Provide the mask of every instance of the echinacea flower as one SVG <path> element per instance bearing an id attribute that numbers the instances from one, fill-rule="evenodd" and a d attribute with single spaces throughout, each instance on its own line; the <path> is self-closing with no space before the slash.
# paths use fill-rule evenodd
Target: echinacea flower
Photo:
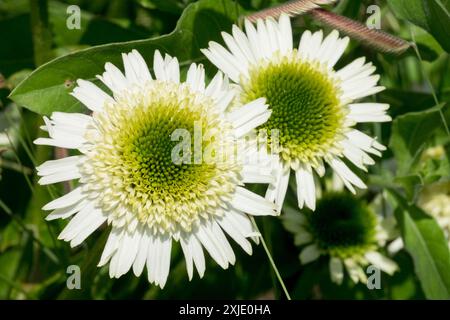
<path id="1" fill-rule="evenodd" d="M 284 226 L 295 235 L 294 241 L 296 245 L 303 247 L 299 257 L 302 264 L 306 264 L 316 260 L 321 256 L 326 256 L 329 260 L 329 268 L 332 281 L 340 284 L 343 280 L 346 269 L 352 281 L 366 283 L 367 279 L 365 267 L 372 265 L 391 275 L 398 269 L 397 264 L 379 252 L 390 238 L 392 233 L 390 229 L 393 224 L 374 213 L 363 201 L 344 193 L 334 193 L 326 193 L 318 202 L 316 211 L 294 212 L 288 210 L 284 216 Z"/>
<path id="2" fill-rule="evenodd" d="M 244 135 L 267 120 L 271 113 L 262 98 L 229 111 L 228 107 L 235 94 L 219 71 L 206 87 L 203 65 L 191 64 L 185 82 L 181 82 L 178 60 L 167 55 L 163 58 L 157 50 L 154 56 L 154 79 L 141 55 L 135 49 L 131 53 L 123 54 L 124 74 L 114 65 L 106 62 L 104 73 L 98 77 L 111 91 L 112 97 L 91 82 L 79 79 L 72 95 L 91 110 L 92 114 L 54 112 L 50 119 L 44 118 L 49 138 L 39 138 L 34 143 L 78 150 L 80 154 L 46 162 L 37 168 L 40 178 L 39 183 L 44 185 L 77 179 L 79 184 L 71 192 L 45 205 L 44 210 L 53 210 L 46 219 L 72 218 L 59 236 L 73 247 L 79 245 L 105 222 L 112 227 L 98 266 L 109 264 L 109 276 L 117 278 L 132 269 L 137 277 L 147 268 L 149 281 L 163 288 L 168 277 L 173 240 L 180 242 L 185 258 L 189 279 L 193 276 L 194 264 L 201 278 L 205 271 L 204 248 L 223 269 L 235 263 L 235 256 L 226 235 L 232 238 L 248 253 L 252 254 L 252 247 L 247 237 L 257 240 L 258 235 L 247 215 L 275 215 L 277 211 L 274 204 L 245 188 L 244 183 L 267 183 L 271 181 L 270 171 L 250 154 L 244 154 L 248 160 L 244 163 L 241 157 L 230 156 Z M 227 154 L 214 162 L 201 158 L 209 151 L 212 160 L 214 152 Z M 184 138 L 188 139 L 181 150 L 193 144 L 195 148 L 184 154 L 177 148 Z M 251 152 L 252 147 L 241 150 Z M 179 160 L 175 155 L 182 155 Z"/>
<path id="3" fill-rule="evenodd" d="M 201 50 L 208 59 L 240 86 L 240 93 L 238 97 L 243 104 L 259 97 L 265 97 L 272 111 L 271 118 L 261 127 L 267 130 L 269 137 L 276 129 L 279 142 L 279 150 L 270 150 L 279 153 L 277 180 L 267 191 L 267 198 L 275 202 L 281 208 L 286 193 L 291 169 L 295 171 L 299 208 L 306 206 L 314 210 L 316 203 L 315 184 L 315 173 L 320 177 L 325 175 L 325 162 L 336 172 L 350 191 L 355 192 L 355 187 L 365 188 L 365 184 L 347 165 L 342 159 L 346 159 L 362 170 L 367 170 L 366 166 L 376 163 L 368 154 L 380 156 L 385 147 L 373 138 L 354 128 L 356 123 L 391 121 L 386 112 L 390 105 L 379 103 L 359 103 L 360 99 L 381 92 L 385 87 L 377 86 L 380 76 L 374 74 L 376 68 L 370 63 L 366 63 L 363 56 L 337 71 L 333 68 L 344 52 L 349 42 L 348 37 L 340 38 L 337 30 L 333 30 L 325 39 L 322 31 L 315 32 L 305 31 L 302 36 L 298 48 L 293 48 L 292 31 L 289 17 L 282 14 L 278 22 L 271 18 L 264 20 L 258 20 L 256 29 L 251 22 L 245 21 L 245 33 L 233 25 L 232 34 L 221 33 L 228 49 L 215 42 L 210 42 L 208 48 Z"/>
<path id="4" fill-rule="evenodd" d="M 449 247 L 450 245 L 450 181 L 441 180 L 433 183 L 429 185 L 424 186 L 419 195 L 418 202 L 418 206 L 422 208 L 425 212 L 433 216 L 444 231 L 445 235 L 449 241 Z"/>

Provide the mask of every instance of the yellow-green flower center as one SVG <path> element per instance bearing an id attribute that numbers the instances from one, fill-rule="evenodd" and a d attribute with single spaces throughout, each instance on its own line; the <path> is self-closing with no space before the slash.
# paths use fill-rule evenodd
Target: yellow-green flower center
<path id="1" fill-rule="evenodd" d="M 94 114 L 96 126 L 87 136 L 93 147 L 88 153 L 89 160 L 84 163 L 82 182 L 89 188 L 96 191 L 98 204 L 111 213 L 110 221 L 118 225 L 127 224 L 133 225 L 136 219 L 156 232 L 163 233 L 174 233 L 180 230 L 189 231 L 202 219 L 207 219 L 212 215 L 220 214 L 224 201 L 230 198 L 239 180 L 239 164 L 232 158 L 205 159 L 207 150 L 231 150 L 233 144 L 226 135 L 231 128 L 229 123 L 215 111 L 213 101 L 208 97 L 192 92 L 184 85 L 154 81 L 137 90 L 128 92 L 117 98 L 115 103 L 106 106 L 102 113 Z"/>
<path id="2" fill-rule="evenodd" d="M 266 124 L 262 128 L 267 130 L 270 139 L 273 130 L 278 130 L 281 155 L 285 161 L 297 160 L 308 163 L 316 163 L 317 158 L 324 157 L 334 145 L 342 129 L 345 114 L 339 97 L 340 93 L 336 82 L 325 67 L 319 64 L 300 60 L 295 49 L 290 55 L 281 57 L 277 55 L 269 61 L 263 61 L 251 67 L 249 79 L 243 81 L 241 98 L 244 103 L 259 97 L 266 97 L 267 102 L 272 110 L 272 115 Z"/>

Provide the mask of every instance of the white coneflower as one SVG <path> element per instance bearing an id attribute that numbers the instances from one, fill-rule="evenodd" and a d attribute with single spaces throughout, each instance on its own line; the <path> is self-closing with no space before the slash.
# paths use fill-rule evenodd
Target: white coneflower
<path id="1" fill-rule="evenodd" d="M 389 224 L 376 214 L 362 201 L 344 193 L 326 193 L 318 202 L 317 211 L 295 212 L 287 211 L 284 217 L 284 226 L 295 235 L 295 244 L 303 247 L 300 256 L 301 264 L 308 264 L 323 255 L 329 257 L 329 267 L 332 280 L 337 283 L 342 283 L 345 269 L 350 277 L 355 283 L 359 282 L 366 283 L 367 277 L 364 268 L 370 264 L 391 275 L 398 269 L 396 263 L 380 253 L 379 249 L 383 247 L 390 236 Z"/>
<path id="2" fill-rule="evenodd" d="M 205 271 L 204 248 L 221 267 L 226 268 L 235 262 L 235 256 L 225 234 L 229 234 L 247 253 L 252 254 L 252 247 L 247 238 L 252 236 L 257 242 L 257 235 L 247 214 L 254 215 L 276 215 L 277 211 L 274 204 L 244 188 L 244 183 L 267 183 L 271 181 L 270 169 L 257 162 L 242 162 L 240 157 L 229 156 L 246 133 L 265 122 L 271 114 L 263 99 L 258 99 L 230 112 L 226 110 L 235 93 L 229 87 L 227 79 L 219 72 L 205 88 L 205 72 L 201 65 L 191 64 L 185 82 L 180 82 L 180 71 L 177 59 L 154 52 L 154 79 L 142 56 L 135 50 L 123 56 L 125 74 L 109 62 L 105 66 L 105 72 L 98 78 L 112 91 L 112 97 L 90 82 L 79 79 L 72 95 L 92 111 L 92 115 L 56 112 L 49 119 L 45 118 L 49 138 L 39 138 L 34 143 L 78 150 L 82 154 L 47 162 L 37 168 L 42 186 L 78 178 L 78 186 L 71 192 L 47 204 L 44 210 L 53 210 L 46 219 L 72 218 L 59 237 L 76 247 L 106 221 L 112 228 L 100 260 L 99 267 L 109 262 L 109 275 L 118 278 L 132 268 L 136 277 L 147 267 L 149 281 L 163 288 L 168 277 L 173 239 L 180 242 L 186 261 L 188 276 L 192 279 L 194 264 L 201 278 Z M 201 155 L 217 151 L 229 155 L 214 161 L 200 161 L 196 155 L 193 161 L 174 161 L 173 154 L 180 142 L 172 136 L 179 128 L 193 139 L 193 144 L 200 148 Z M 201 137 L 194 131 L 200 129 Z M 188 160 L 193 159 L 188 152 Z"/>
<path id="3" fill-rule="evenodd" d="M 419 195 L 418 204 L 423 210 L 435 218 L 438 223 L 443 230 L 446 237 L 447 237 L 449 245 L 450 247 L 450 181 L 438 181 L 424 187 L 421 191 Z"/>
<path id="4" fill-rule="evenodd" d="M 355 103 L 360 99 L 380 92 L 385 88 L 377 85 L 379 78 L 372 63 L 365 63 L 365 58 L 359 58 L 337 72 L 334 67 L 348 45 L 349 38 L 340 38 L 336 29 L 323 39 L 323 31 L 314 32 L 304 31 L 298 49 L 293 48 L 292 31 L 289 17 L 283 14 L 277 23 L 272 17 L 264 21 L 258 20 L 256 29 L 249 21 L 245 21 L 246 34 L 234 25 L 231 34 L 221 33 L 228 49 L 214 42 L 209 42 L 209 48 L 202 50 L 208 59 L 229 76 L 232 80 L 240 85 L 240 101 L 245 103 L 259 97 L 265 97 L 273 112 L 269 121 L 262 126 L 270 135 L 272 130 L 276 130 L 280 145 L 277 182 L 270 187 L 266 197 L 281 206 L 285 197 L 291 168 L 295 173 L 299 207 L 306 206 L 314 210 L 316 200 L 314 170 L 321 178 L 325 173 L 324 163 L 328 163 L 343 181 L 348 189 L 355 193 L 354 187 L 365 188 L 363 181 L 344 163 L 343 158 L 347 159 L 360 169 L 365 170 L 367 165 L 373 165 L 374 161 L 368 154 L 380 155 L 385 148 L 374 139 L 353 127 L 356 123 L 369 122 L 383 122 L 392 120 L 386 113 L 389 105 L 380 103 Z"/>

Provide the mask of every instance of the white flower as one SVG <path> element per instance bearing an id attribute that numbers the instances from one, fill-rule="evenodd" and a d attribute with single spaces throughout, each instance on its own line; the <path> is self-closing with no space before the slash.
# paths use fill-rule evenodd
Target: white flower
<path id="1" fill-rule="evenodd" d="M 369 136 L 353 127 L 356 123 L 390 121 L 391 117 L 385 114 L 390 105 L 379 103 L 356 103 L 359 99 L 375 94 L 383 90 L 383 86 L 377 86 L 380 76 L 374 75 L 375 67 L 370 63 L 365 63 L 365 58 L 359 58 L 339 70 L 333 69 L 349 43 L 348 37 L 340 38 L 336 29 L 324 38 L 322 31 L 314 32 L 304 31 L 298 48 L 293 48 L 292 31 L 289 17 L 283 14 L 278 22 L 271 18 L 264 21 L 258 19 L 256 29 L 249 21 L 245 21 L 245 33 L 233 25 L 232 34 L 222 33 L 227 49 L 214 42 L 210 42 L 208 49 L 201 50 L 209 60 L 240 86 L 240 101 L 244 103 L 258 97 L 265 97 L 272 111 L 271 119 L 261 127 L 271 131 L 278 130 L 280 148 L 279 153 L 277 180 L 268 190 L 267 198 L 273 201 L 281 208 L 286 192 L 291 169 L 295 171 L 299 208 L 306 206 L 314 210 L 316 204 L 315 185 L 316 175 L 322 177 L 325 173 L 325 162 L 335 171 L 349 190 L 355 193 L 355 187 L 362 188 L 366 187 L 362 180 L 344 163 L 343 157 L 359 168 L 366 171 L 366 167 L 375 163 L 369 154 L 380 156 L 385 147 Z"/>
<path id="2" fill-rule="evenodd" d="M 203 65 L 191 64 L 185 82 L 181 82 L 178 59 L 155 52 L 153 64 L 155 79 L 151 74 L 142 56 L 135 50 L 122 56 L 126 74 L 110 63 L 105 64 L 105 72 L 98 78 L 112 91 L 112 97 L 90 81 L 78 80 L 72 95 L 92 111 L 92 115 L 56 112 L 50 118 L 44 118 L 49 138 L 39 138 L 34 143 L 79 150 L 80 154 L 57 160 L 48 161 L 37 168 L 42 185 L 77 179 L 79 184 L 73 191 L 47 204 L 43 209 L 52 211 L 46 219 L 72 218 L 59 237 L 75 247 L 106 222 L 112 227 L 98 266 L 109 264 L 109 276 L 117 278 L 126 273 L 132 268 L 135 275 L 139 276 L 147 265 L 148 281 L 163 288 L 168 277 L 173 239 L 180 242 L 185 257 L 189 279 L 193 276 L 194 264 L 201 278 L 205 271 L 204 248 L 223 269 L 235 263 L 235 256 L 225 234 L 235 240 L 249 255 L 253 249 L 247 238 L 251 237 L 258 242 L 258 235 L 247 215 L 276 215 L 277 211 L 274 204 L 244 188 L 244 183 L 268 183 L 273 180 L 270 174 L 270 161 L 261 162 L 253 156 L 257 153 L 251 146 L 242 151 L 248 160 L 244 163 L 241 157 L 228 156 L 212 161 L 201 161 L 207 150 L 218 150 L 231 154 L 244 135 L 267 120 L 271 112 L 260 98 L 230 112 L 227 108 L 235 93 L 219 71 L 206 87 Z M 173 139 L 177 128 L 190 135 L 187 145 L 194 139 L 194 162 L 176 162 L 172 156 L 180 141 Z M 201 131 L 201 137 L 194 137 L 196 125 Z M 242 116 L 243 111 L 256 117 Z M 199 160 L 195 153 L 201 151 Z"/>
<path id="3" fill-rule="evenodd" d="M 450 181 L 439 181 L 425 186 L 421 191 L 419 195 L 418 204 L 423 210 L 435 218 L 437 222 L 443 230 L 446 237 L 447 237 L 450 247 Z"/>
<path id="4" fill-rule="evenodd" d="M 372 212 L 372 210 L 360 200 L 343 193 L 327 193 L 318 202 L 317 210 L 314 212 L 308 211 L 300 213 L 296 210 L 286 210 L 283 221 L 286 229 L 295 235 L 294 244 L 303 247 L 299 257 L 302 264 L 306 264 L 316 260 L 321 256 L 329 257 L 329 268 L 332 281 L 341 284 L 344 278 L 344 270 L 347 270 L 350 277 L 355 283 L 359 282 L 366 283 L 367 279 L 365 267 L 371 265 L 391 275 L 398 269 L 397 264 L 379 252 L 391 238 L 391 233 L 392 220 L 386 220 Z"/>

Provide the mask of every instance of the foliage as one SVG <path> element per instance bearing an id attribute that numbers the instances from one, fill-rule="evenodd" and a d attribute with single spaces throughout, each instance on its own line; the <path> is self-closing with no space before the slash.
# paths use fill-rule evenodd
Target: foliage
<path id="1" fill-rule="evenodd" d="M 37 185 L 34 166 L 55 157 L 53 149 L 33 146 L 32 141 L 40 135 L 41 115 L 48 115 L 55 111 L 86 111 L 70 94 L 78 78 L 96 81 L 95 75 L 100 74 L 108 61 L 121 66 L 121 53 L 137 49 L 151 66 L 153 53 L 155 49 L 177 56 L 184 69 L 192 62 L 204 63 L 210 76 L 214 70 L 200 52 L 212 40 L 221 42 L 220 31 L 230 31 L 233 23 L 240 23 L 240 17 L 279 4 L 282 0 L 164 0 L 78 0 L 48 0 L 51 39 L 50 62 L 36 66 L 36 50 L 49 50 L 37 46 L 31 32 L 34 28 L 28 0 L 2 0 L 0 4 L 0 162 L 0 299 L 54 299 L 79 298 L 83 299 L 258 298 L 284 298 L 262 246 L 255 247 L 253 256 L 248 256 L 236 247 L 236 266 L 223 270 L 207 258 L 207 271 L 204 278 L 188 281 L 181 249 L 174 248 L 169 279 L 164 290 L 148 284 L 146 277 L 137 278 L 129 273 L 119 279 L 109 279 L 107 268 L 96 267 L 108 229 L 98 231 L 79 247 L 73 249 L 56 238 L 64 223 L 45 221 L 41 208 L 47 201 L 62 194 L 68 186 L 42 187 Z M 376 66 L 383 85 L 389 89 L 377 97 L 377 101 L 389 103 L 393 122 L 380 125 L 364 125 L 359 128 L 377 137 L 388 149 L 377 165 L 370 169 L 369 189 L 357 195 L 369 202 L 378 213 L 395 216 L 405 248 L 393 257 L 400 266 L 400 271 L 392 277 L 382 276 L 382 290 L 369 290 L 365 285 L 355 285 L 347 278 L 340 287 L 330 281 L 327 260 L 320 259 L 309 265 L 301 266 L 294 240 L 277 218 L 257 220 L 269 248 L 293 299 L 415 299 L 419 298 L 450 299 L 450 260 L 448 244 L 437 222 L 417 205 L 418 196 L 423 187 L 438 180 L 449 180 L 450 64 L 450 0 L 389 0 L 375 2 L 380 5 L 383 30 L 413 43 L 417 52 L 410 50 L 399 56 L 379 52 L 355 40 L 344 55 L 343 64 L 365 54 Z M 364 23 L 369 16 L 365 9 L 375 1 L 363 0 L 342 0 L 327 10 Z M 314 19 L 314 15 L 302 15 L 293 20 L 295 41 L 305 29 L 329 28 Z M 68 265 L 80 265 L 83 271 L 82 290 L 68 290 L 66 286 Z M 81 29 L 70 30 L 66 26 L 67 6 L 75 3 L 81 7 Z M 284 209 L 297 208 L 295 190 L 290 187 Z M 438 147 L 445 151 L 437 157 L 428 156 L 427 149 Z M 373 198 L 381 198 L 383 205 L 377 206 Z"/>

